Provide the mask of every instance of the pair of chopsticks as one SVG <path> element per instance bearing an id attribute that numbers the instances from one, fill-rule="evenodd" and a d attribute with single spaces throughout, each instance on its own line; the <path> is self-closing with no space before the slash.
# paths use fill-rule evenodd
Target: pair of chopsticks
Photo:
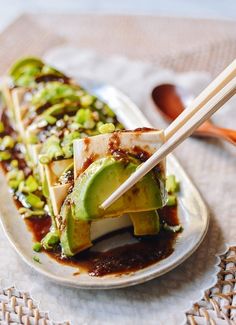
<path id="1" fill-rule="evenodd" d="M 232 97 L 236 92 L 236 58 L 232 63 L 215 78 L 193 101 L 165 130 L 165 136 L 166 142 L 144 163 L 122 184 L 101 204 L 100 208 L 105 210 L 134 185 L 172 151 L 188 137 L 204 122 L 207 120 Z"/>

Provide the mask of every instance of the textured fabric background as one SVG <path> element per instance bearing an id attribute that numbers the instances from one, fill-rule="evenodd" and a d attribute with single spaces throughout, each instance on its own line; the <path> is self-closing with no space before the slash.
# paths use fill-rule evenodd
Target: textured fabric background
<path id="1" fill-rule="evenodd" d="M 40 55 L 50 48 L 59 44 L 70 43 L 81 48 L 92 49 L 105 56 L 117 54 L 134 59 L 150 61 L 178 71 L 205 70 L 215 74 L 221 70 L 236 57 L 236 22 L 219 20 L 193 19 L 151 16 L 105 15 L 82 15 L 38 14 L 36 15 L 23 15 L 12 24 L 5 32 L 0 35 L 0 73 L 5 72 L 11 62 L 21 55 L 35 54 Z"/>
<path id="2" fill-rule="evenodd" d="M 175 152 L 188 173 L 200 189 L 211 211 L 211 221 L 208 235 L 196 253 L 183 264 L 171 272 L 151 282 L 131 288 L 108 291 L 87 291 L 64 288 L 49 282 L 24 265 L 4 240 L 4 235 L 0 231 L 0 257 L 2 265 L 8 265 L 8 275 L 6 279 L 6 268 L 0 268 L 0 277 L 9 283 L 15 283 L 23 289 L 31 291 L 36 300 L 40 302 L 40 308 L 49 310 L 52 319 L 59 320 L 71 320 L 73 324 L 166 324 L 181 324 L 185 318 L 184 312 L 197 300 L 202 296 L 203 290 L 207 288 L 214 282 L 216 271 L 215 265 L 216 261 L 214 254 L 222 251 L 225 242 L 233 241 L 236 236 L 234 213 L 235 209 L 235 193 L 234 182 L 236 170 L 234 153 L 231 146 L 214 141 L 205 141 L 194 139 L 189 139 Z M 197 91 L 207 83 L 210 75 L 195 73 L 177 75 L 170 71 L 155 68 L 150 64 L 137 61 L 130 61 L 121 57 L 103 59 L 92 52 L 64 48 L 55 50 L 46 56 L 49 61 L 64 69 L 70 74 L 90 77 L 112 83 L 130 96 L 157 126 L 164 124 L 154 111 L 150 101 L 150 91 L 155 83 L 170 81 L 193 88 Z M 217 120 L 225 119 L 228 125 L 233 124 L 232 118 L 227 119 L 228 114 L 235 114 L 232 105 L 228 105 L 216 116 Z"/>

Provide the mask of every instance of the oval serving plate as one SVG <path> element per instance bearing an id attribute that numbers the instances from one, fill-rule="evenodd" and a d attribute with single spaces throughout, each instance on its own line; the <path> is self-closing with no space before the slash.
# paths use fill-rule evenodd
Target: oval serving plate
<path id="1" fill-rule="evenodd" d="M 0 174 L 1 194 L 0 198 L 1 214 L 1 223 L 8 239 L 21 257 L 25 262 L 36 270 L 50 279 L 63 285 L 86 289 L 108 289 L 125 287 L 135 285 L 155 278 L 171 270 L 180 264 L 195 251 L 202 241 L 208 229 L 209 217 L 207 209 L 199 193 L 175 158 L 169 154 L 167 161 L 167 173 L 171 174 L 175 174 L 181 185 L 181 190 L 178 196 L 178 213 L 180 221 L 184 229 L 182 233 L 178 235 L 173 254 L 165 259 L 146 268 L 127 274 L 119 275 L 111 275 L 103 277 L 92 277 L 86 274 L 73 275 L 77 269 L 64 264 L 60 264 L 46 254 L 40 254 L 41 265 L 33 260 L 32 241 L 32 235 L 19 215 L 8 190 L 6 180 L 2 172 Z M 108 103 L 117 115 L 119 120 L 124 124 L 127 129 L 133 129 L 139 127 L 150 127 L 150 124 L 133 102 L 119 91 L 108 85 L 98 83 L 87 80 L 82 81 L 78 81 L 89 91 Z M 104 250 L 109 249 L 111 243 L 104 241 L 102 249 Z"/>

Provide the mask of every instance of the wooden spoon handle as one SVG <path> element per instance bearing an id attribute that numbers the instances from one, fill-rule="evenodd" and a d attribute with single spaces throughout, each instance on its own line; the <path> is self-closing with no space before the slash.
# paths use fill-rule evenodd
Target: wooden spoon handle
<path id="1" fill-rule="evenodd" d="M 236 145 L 236 131 L 234 130 L 223 128 L 218 127 L 214 126 L 209 129 L 209 135 L 211 135 L 215 137 L 223 139 L 233 144 L 234 145 Z"/>

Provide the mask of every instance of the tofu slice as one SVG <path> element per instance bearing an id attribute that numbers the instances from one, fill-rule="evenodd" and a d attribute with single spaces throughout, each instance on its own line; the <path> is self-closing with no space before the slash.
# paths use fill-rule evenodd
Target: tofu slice
<path id="1" fill-rule="evenodd" d="M 27 92 L 25 88 L 21 87 L 17 88 L 12 90 L 12 97 L 14 112 L 16 123 L 16 127 L 22 137 L 22 138 L 26 138 L 26 133 L 25 133 L 27 128 L 25 128 L 24 123 L 24 117 L 26 113 L 29 110 L 25 102 L 24 104 L 24 96 L 26 93 Z"/>
<path id="2" fill-rule="evenodd" d="M 32 124 L 28 125 L 26 125 L 25 118 L 27 113 L 29 109 L 29 105 L 25 99 L 25 95 L 28 93 L 30 94 L 29 90 L 23 87 L 20 87 L 12 90 L 12 98 L 16 123 L 16 126 L 22 138 L 26 140 L 27 143 L 27 139 L 31 136 L 37 134 L 39 131 L 39 127 L 38 129 L 36 122 L 35 124 L 35 120 L 37 121 L 38 117 L 36 117 Z"/>
<path id="3" fill-rule="evenodd" d="M 12 116 L 10 117 L 14 118 L 14 106 L 12 96 L 12 91 L 9 86 L 9 81 L 7 77 L 4 77 L 1 81 L 1 90 L 3 94 L 6 106 L 9 108 Z"/>
<path id="4" fill-rule="evenodd" d="M 142 130 L 111 133 L 112 134 L 103 134 L 89 138 L 80 139 L 73 142 L 74 156 L 74 174 L 75 180 L 82 171 L 83 171 L 84 167 L 89 160 L 93 161 L 106 156 L 109 154 L 109 148 L 116 150 L 120 149 L 135 154 L 138 148 L 146 152 L 151 155 L 163 144 L 164 140 L 164 134 L 163 130 L 158 131 L 154 130 L 148 131 L 143 131 L 146 129 Z M 158 164 L 162 166 L 161 170 L 165 171 L 165 160 L 164 160 Z"/>
<path id="5" fill-rule="evenodd" d="M 163 131 L 154 131 L 138 131 L 120 132 L 109 134 L 104 134 L 78 140 L 74 140 L 73 146 L 74 148 L 74 172 L 76 179 L 83 169 L 84 164 L 92 157 L 95 160 L 107 155 L 109 146 L 113 144 L 119 149 L 125 150 L 131 152 L 138 148 L 152 154 L 161 146 L 164 141 L 164 135 Z M 57 216 L 60 212 L 61 207 L 68 193 L 71 183 L 63 185 L 55 185 L 55 183 L 63 172 L 71 163 L 73 159 L 64 159 L 66 160 L 54 161 L 47 165 L 44 165 L 45 171 L 49 186 L 50 200 L 51 198 L 54 214 Z M 128 215 L 100 220 L 91 222 L 91 240 L 98 238 L 110 232 L 124 228 L 133 225 Z M 165 160 L 160 163 L 162 166 L 161 170 L 165 173 Z"/>
<path id="6" fill-rule="evenodd" d="M 64 170 L 70 166 L 73 162 L 73 158 L 68 158 L 70 159 L 65 159 L 53 161 L 46 165 L 45 166 L 46 173 L 48 182 L 50 186 L 54 186 L 58 179 L 62 174 Z"/>
<path id="7" fill-rule="evenodd" d="M 73 183 L 69 182 L 66 184 L 62 184 L 64 185 L 57 184 L 57 182 L 63 171 L 73 163 L 73 159 L 62 159 L 64 160 L 53 161 L 46 165 L 39 164 L 43 170 L 41 169 L 41 172 L 44 173 L 48 183 L 49 188 L 49 192 L 53 210 L 55 216 L 59 215 L 61 207 L 65 199 L 68 194 L 69 189 Z"/>
<path id="8" fill-rule="evenodd" d="M 28 152 L 31 159 L 31 160 L 35 166 L 37 166 L 39 161 L 39 157 L 42 146 L 42 144 L 38 143 L 40 144 L 28 144 L 27 147 Z"/>

